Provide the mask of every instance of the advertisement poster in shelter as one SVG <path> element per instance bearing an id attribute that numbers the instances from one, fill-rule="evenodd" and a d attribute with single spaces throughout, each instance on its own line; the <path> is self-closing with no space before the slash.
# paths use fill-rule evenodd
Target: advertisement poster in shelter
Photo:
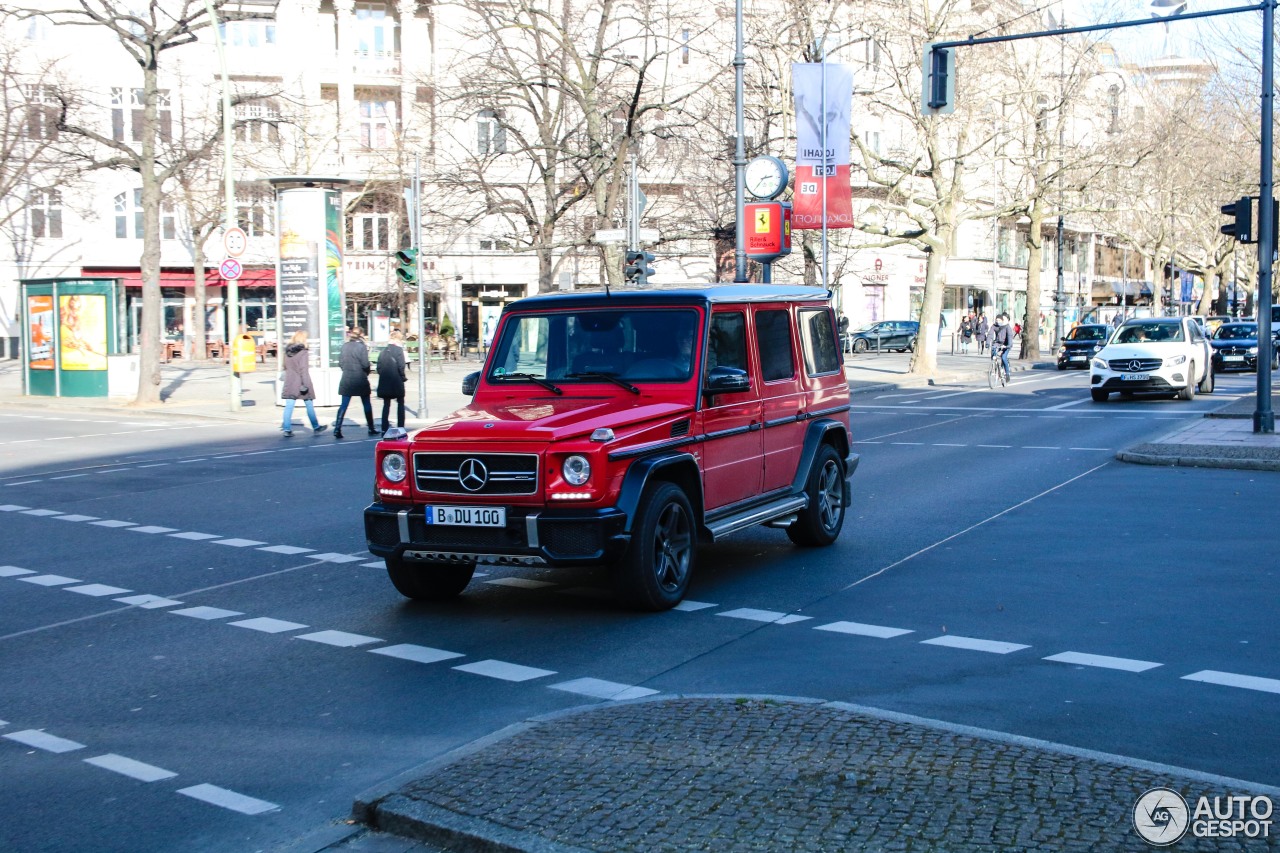
<path id="1" fill-rule="evenodd" d="M 59 342 L 60 365 L 63 371 L 101 371 L 107 369 L 108 332 L 106 310 L 106 296 L 97 294 L 72 294 L 59 296 L 59 311 L 60 325 Z"/>
<path id="2" fill-rule="evenodd" d="M 55 366 L 53 357 L 54 337 L 53 295 L 30 295 L 27 300 L 28 331 L 29 341 L 29 365 L 31 369 L 46 370 L 53 370 Z"/>

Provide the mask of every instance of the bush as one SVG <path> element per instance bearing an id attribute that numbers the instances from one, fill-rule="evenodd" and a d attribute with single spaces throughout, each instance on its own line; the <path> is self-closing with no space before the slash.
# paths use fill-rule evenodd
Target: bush
<path id="1" fill-rule="evenodd" d="M 455 328 L 450 317 L 446 314 L 441 320 L 439 333 L 442 338 L 451 338 L 455 336 Z"/>

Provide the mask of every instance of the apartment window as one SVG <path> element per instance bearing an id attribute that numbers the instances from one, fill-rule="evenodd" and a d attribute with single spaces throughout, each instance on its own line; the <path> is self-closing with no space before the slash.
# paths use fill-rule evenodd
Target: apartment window
<path id="1" fill-rule="evenodd" d="M 391 237 L 393 225 L 393 216 L 388 213 L 357 213 L 351 217 L 350 249 L 357 251 L 389 251 L 391 246 Z"/>
<path id="2" fill-rule="evenodd" d="M 513 250 L 510 242 L 505 240 L 491 239 L 483 239 L 479 241 L 479 247 L 481 251 L 492 251 L 496 252 L 500 251 L 504 252 Z"/>
<path id="3" fill-rule="evenodd" d="M 115 237 L 122 239 L 142 239 L 143 232 L 142 189 L 122 192 L 114 198 L 115 218 Z M 171 201 L 161 201 L 160 230 L 162 239 L 176 239 L 176 216 L 175 207 Z"/>
<path id="4" fill-rule="evenodd" d="M 35 190 L 29 198 L 26 209 L 30 236 L 34 238 L 63 238 L 62 222 L 62 201 L 58 190 Z"/>
<path id="5" fill-rule="evenodd" d="M 357 45 L 357 55 L 361 58 L 386 58 L 394 55 L 395 21 L 389 16 L 387 6 L 381 3 L 370 3 L 364 2 L 355 4 L 355 10 Z"/>
<path id="6" fill-rule="evenodd" d="M 877 155 L 881 154 L 881 135 L 879 131 L 868 131 L 866 134 L 866 143 L 868 148 Z"/>
<path id="7" fill-rule="evenodd" d="M 273 232 L 274 194 L 269 185 L 253 183 L 241 183 L 235 187 L 237 224 L 249 237 L 268 235 Z"/>
<path id="8" fill-rule="evenodd" d="M 691 31 L 687 28 L 681 30 L 681 46 L 680 50 L 681 58 L 681 64 L 686 65 L 690 64 L 690 47 Z"/>
<path id="9" fill-rule="evenodd" d="M 272 100 L 259 100 L 240 104 L 235 107 L 235 139 L 239 142 L 278 144 L 280 139 L 279 129 L 280 117 L 278 105 Z"/>
<path id="10" fill-rule="evenodd" d="M 141 141 L 144 121 L 144 90 L 140 88 L 127 89 L 116 87 L 111 90 L 112 138 L 117 141 L 137 142 Z M 157 97 L 157 126 L 158 136 L 161 140 L 168 141 L 172 138 L 172 114 L 169 90 L 159 90 Z"/>
<path id="11" fill-rule="evenodd" d="M 863 44 L 864 48 L 864 53 L 863 58 L 866 66 L 870 69 L 874 70 L 880 68 L 882 61 L 882 48 L 880 43 L 877 39 L 871 38 L 866 38 Z"/>
<path id="12" fill-rule="evenodd" d="M 392 146 L 393 134 L 394 102 L 389 100 L 361 100 L 359 104 L 360 112 L 360 142 L 363 147 L 373 149 L 384 149 Z"/>
<path id="13" fill-rule="evenodd" d="M 274 22 L 262 21 L 233 21 L 220 24 L 220 30 L 224 43 L 228 48 L 239 49 L 254 49 L 275 47 L 276 41 L 276 27 Z"/>
<path id="14" fill-rule="evenodd" d="M 1120 108 L 1120 87 L 1117 85 L 1111 85 L 1108 90 L 1109 112 L 1109 122 L 1108 133 L 1115 134 L 1120 132 L 1119 118 Z"/>
<path id="15" fill-rule="evenodd" d="M 27 25 L 26 38 L 31 41 L 49 41 L 52 39 L 53 27 L 53 22 L 47 17 L 40 15 L 36 15 L 28 20 Z"/>
<path id="16" fill-rule="evenodd" d="M 500 114 L 493 110 L 481 110 L 477 117 L 477 153 L 481 156 L 506 153 L 506 132 L 500 121 Z"/>
<path id="17" fill-rule="evenodd" d="M 61 112 L 61 105 L 55 86 L 33 84 L 22 86 L 27 101 L 25 121 L 23 131 L 27 138 L 39 140 L 55 140 L 59 137 L 57 127 Z"/>

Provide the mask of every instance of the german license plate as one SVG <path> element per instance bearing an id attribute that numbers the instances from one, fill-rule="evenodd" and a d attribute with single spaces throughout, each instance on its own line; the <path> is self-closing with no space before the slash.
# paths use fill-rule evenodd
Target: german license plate
<path id="1" fill-rule="evenodd" d="M 1082 355 L 1073 355 L 1069 356 L 1069 361 L 1082 361 L 1086 360 L 1086 357 Z"/>
<path id="2" fill-rule="evenodd" d="M 505 507 L 430 506 L 425 506 L 425 518 L 426 524 L 480 527 L 505 527 Z"/>
<path id="3" fill-rule="evenodd" d="M 1149 373 L 1124 373 L 1119 377 L 1123 381 L 1147 381 L 1151 378 Z"/>
<path id="4" fill-rule="evenodd" d="M 1245 356 L 1239 355 L 1227 355 L 1223 357 L 1224 361 L 1233 362 L 1243 362 Z"/>

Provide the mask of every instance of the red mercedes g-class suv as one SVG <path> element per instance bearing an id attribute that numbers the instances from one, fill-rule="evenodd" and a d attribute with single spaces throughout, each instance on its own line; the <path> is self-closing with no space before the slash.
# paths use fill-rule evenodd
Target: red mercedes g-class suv
<path id="1" fill-rule="evenodd" d="M 541 294 L 514 302 L 504 310 L 483 370 L 467 376 L 462 386 L 471 404 L 412 434 L 393 429 L 376 445 L 374 503 L 364 511 L 369 551 L 384 558 L 393 585 L 409 599 L 441 599 L 457 595 L 470 583 L 477 562 L 522 566 L 613 565 L 621 598 L 640 609 L 661 610 L 677 605 L 687 590 L 698 546 L 758 524 L 783 528 L 797 545 L 829 545 L 841 534 L 858 456 L 850 451 L 849 395 L 829 292 L 806 287 L 734 284 Z"/>

